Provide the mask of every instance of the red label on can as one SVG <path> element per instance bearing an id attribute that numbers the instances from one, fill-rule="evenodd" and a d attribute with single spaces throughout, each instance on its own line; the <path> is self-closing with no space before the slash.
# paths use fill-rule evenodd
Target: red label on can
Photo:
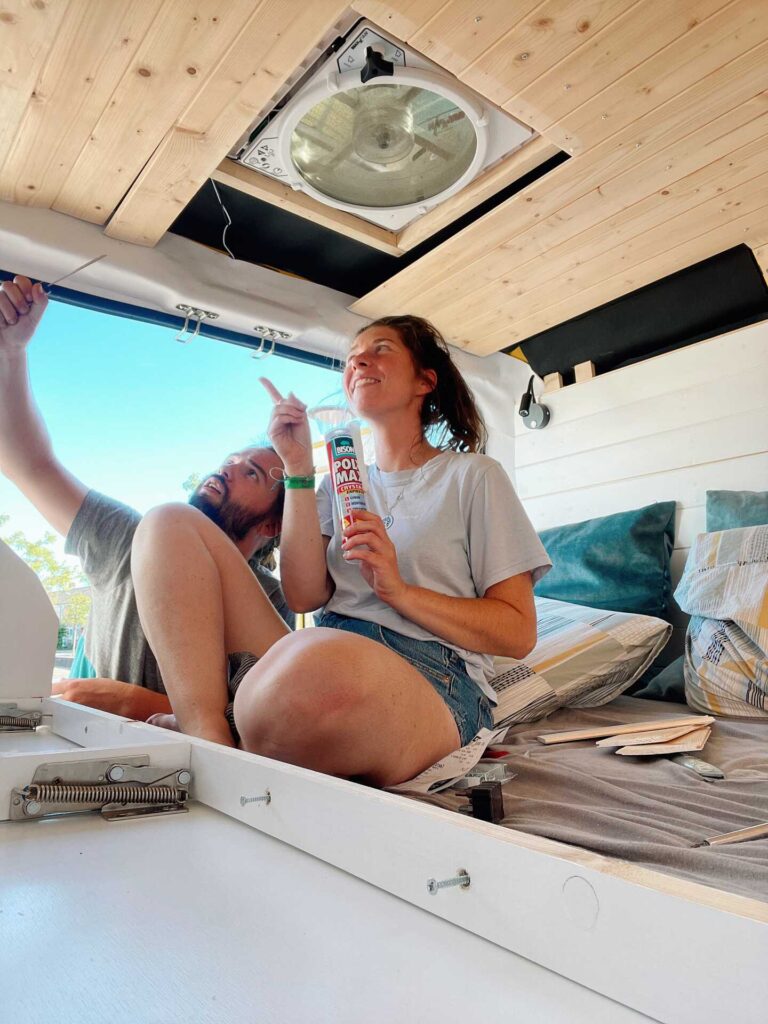
<path id="1" fill-rule="evenodd" d="M 327 445 L 328 459 L 337 506 L 342 529 L 348 527 L 353 521 L 355 512 L 366 511 L 365 493 L 361 479 L 358 458 L 353 439 L 349 434 L 341 434 L 329 438 Z"/>

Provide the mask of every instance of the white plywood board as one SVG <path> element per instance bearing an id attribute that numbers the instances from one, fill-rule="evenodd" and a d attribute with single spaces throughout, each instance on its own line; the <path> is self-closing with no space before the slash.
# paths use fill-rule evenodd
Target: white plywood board
<path id="1" fill-rule="evenodd" d="M 456 1024 L 460 1021 L 510 1019 L 561 1024 L 639 1024 L 649 1018 L 617 1004 L 304 853 L 198 804 L 187 815 L 109 823 L 90 816 L 47 822 L 2 825 L 3 870 L 0 874 L 0 1018 L 30 1024 L 221 1024 L 257 1021 L 272 1024 Z"/>
<path id="2" fill-rule="evenodd" d="M 581 451 L 542 463 L 516 469 L 518 494 L 524 499 L 584 486 L 587 480 L 594 485 L 616 480 L 629 480 L 666 471 L 765 452 L 768 441 L 768 406 L 751 412 L 745 421 L 735 422 L 732 415 L 712 419 L 603 447 L 593 451 Z"/>
<path id="3" fill-rule="evenodd" d="M 736 373 L 746 377 L 753 370 L 766 373 L 766 353 L 768 349 L 768 322 L 763 322 L 654 357 L 596 376 L 593 380 L 569 387 L 547 396 L 547 402 L 560 425 L 658 396 L 671 394 L 685 388 L 693 388 Z M 516 424 L 516 434 L 527 433 L 521 421 Z"/>
<path id="4" fill-rule="evenodd" d="M 764 975 L 762 950 L 768 939 L 768 906 L 539 839 L 464 818 L 443 810 L 195 740 L 191 743 L 196 798 L 220 810 L 530 960 L 659 1020 L 698 1024 L 710 1014 L 736 1014 L 741 1022 L 761 1021 L 768 992 L 768 975 L 752 990 L 745 990 L 738 973 Z M 434 897 L 427 893 L 428 878 L 451 878 L 462 867 L 471 875 L 470 890 L 449 889 Z M 264 794 L 268 789 L 272 802 L 241 804 L 241 799 Z M 724 947 L 734 966 L 733 972 L 721 970 Z M 704 964 L 718 965 L 718 971 L 701 970 Z"/>
<path id="5" fill-rule="evenodd" d="M 719 421 L 733 417 L 727 433 L 759 429 L 751 414 L 765 409 L 768 392 L 768 358 L 763 365 L 742 366 L 738 373 L 719 374 L 712 380 L 653 397 L 644 397 L 575 419 L 567 419 L 568 430 L 555 429 L 562 424 L 555 418 L 551 428 L 518 434 L 516 464 L 520 467 L 543 463 L 580 452 L 598 451 L 629 441 L 686 428 L 715 419 Z M 768 427 L 762 436 L 764 444 L 768 448 Z"/>
<path id="6" fill-rule="evenodd" d="M 37 698 L 50 693 L 55 652 L 58 634 L 58 620 L 52 605 L 36 575 L 4 542 L 0 541 L 0 700 L 9 701 L 19 698 Z"/>

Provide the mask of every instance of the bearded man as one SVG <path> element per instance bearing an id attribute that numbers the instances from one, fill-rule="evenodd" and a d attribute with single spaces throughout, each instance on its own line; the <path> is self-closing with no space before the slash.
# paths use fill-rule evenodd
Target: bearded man
<path id="1" fill-rule="evenodd" d="M 142 517 L 138 512 L 85 486 L 56 459 L 47 431 L 30 390 L 27 366 L 27 347 L 47 306 L 47 297 L 41 285 L 19 276 L 0 285 L 0 470 L 22 492 L 58 533 L 65 537 L 65 551 L 78 555 L 92 591 L 92 607 L 85 636 L 85 653 L 96 674 L 94 678 L 69 679 L 55 685 L 54 690 L 66 699 L 143 721 L 153 714 L 171 712 L 159 666 L 140 623 L 131 565 L 134 535 Z M 253 613 L 270 617 L 265 626 L 276 641 L 293 623 L 277 580 L 262 563 L 277 541 L 281 526 L 284 495 L 281 460 L 270 447 L 249 447 L 227 456 L 193 493 L 188 503 L 219 528 L 249 565 L 273 607 L 261 600 Z M 158 572 L 163 572 L 161 551 L 155 555 Z M 229 677 L 238 672 L 230 657 Z"/>

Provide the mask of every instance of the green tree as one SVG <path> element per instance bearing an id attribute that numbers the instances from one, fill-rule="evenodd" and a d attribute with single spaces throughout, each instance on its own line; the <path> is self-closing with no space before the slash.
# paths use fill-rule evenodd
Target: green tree
<path id="1" fill-rule="evenodd" d="M 61 624 L 65 626 L 79 627 L 80 629 L 84 629 L 86 625 L 91 606 L 91 595 L 88 593 L 73 593 L 68 598 L 61 615 Z"/>
<path id="2" fill-rule="evenodd" d="M 74 587 L 86 585 L 87 581 L 78 569 L 59 561 L 53 549 L 56 539 L 54 533 L 46 532 L 41 540 L 29 541 L 21 531 L 16 531 L 8 536 L 2 538 L 30 567 L 38 576 L 48 592 L 67 590 Z"/>
<path id="3" fill-rule="evenodd" d="M 201 474 L 193 471 L 182 483 L 183 490 L 190 496 L 194 491 L 202 482 L 203 478 Z"/>

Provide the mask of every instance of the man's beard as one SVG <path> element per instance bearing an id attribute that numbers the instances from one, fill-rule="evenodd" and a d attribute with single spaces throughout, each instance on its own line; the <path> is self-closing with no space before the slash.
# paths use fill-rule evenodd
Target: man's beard
<path id="1" fill-rule="evenodd" d="M 196 490 L 189 498 L 189 504 L 198 509 L 227 535 L 233 542 L 239 542 L 255 527 L 260 525 L 265 518 L 262 514 L 255 513 L 230 500 L 226 491 L 218 505 L 211 501 L 208 496 Z M 217 477 L 222 486 L 226 486 L 222 480 Z"/>

